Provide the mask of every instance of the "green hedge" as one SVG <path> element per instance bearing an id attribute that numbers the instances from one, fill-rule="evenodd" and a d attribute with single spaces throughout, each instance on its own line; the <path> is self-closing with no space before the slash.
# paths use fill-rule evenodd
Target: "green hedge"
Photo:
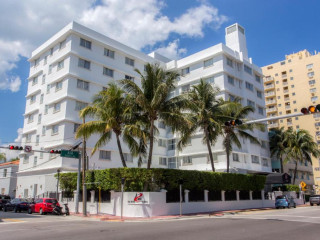
<path id="1" fill-rule="evenodd" d="M 264 188 L 266 177 L 259 175 L 240 174 L 230 173 L 219 173 L 191 170 L 162 169 L 126 168 L 114 168 L 110 169 L 87 171 L 86 180 L 87 183 L 95 183 L 99 182 L 99 184 L 88 184 L 87 189 L 96 189 L 100 187 L 103 190 L 112 190 L 119 191 L 121 187 L 121 178 L 125 178 L 125 191 L 157 191 L 161 189 L 171 190 L 179 188 L 179 179 L 184 180 L 183 187 L 184 189 L 193 190 L 207 190 L 211 191 L 220 190 L 250 190 L 254 191 L 261 190 Z M 60 188 L 67 191 L 74 191 L 76 188 L 76 183 L 77 173 L 60 173 Z"/>
<path id="2" fill-rule="evenodd" d="M 300 190 L 298 185 L 285 184 L 285 185 L 280 186 L 276 186 L 272 188 L 272 191 L 278 191 L 280 189 L 282 191 L 292 191 L 299 192 Z"/>

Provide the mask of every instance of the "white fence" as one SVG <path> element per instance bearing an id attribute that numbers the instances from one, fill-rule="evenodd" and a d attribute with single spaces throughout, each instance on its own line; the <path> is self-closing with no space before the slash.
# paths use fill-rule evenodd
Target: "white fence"
<path id="1" fill-rule="evenodd" d="M 274 207 L 275 205 L 275 197 L 282 194 L 285 194 L 294 198 L 297 205 L 304 204 L 302 194 L 298 199 L 295 192 L 272 192 L 268 199 L 265 199 L 264 191 L 261 191 L 261 200 L 253 200 L 251 190 L 250 193 L 250 200 L 240 200 L 240 191 L 236 191 L 236 195 L 237 199 L 233 201 L 225 201 L 225 191 L 221 191 L 221 201 L 208 201 L 208 191 L 204 190 L 204 201 L 200 202 L 189 202 L 189 191 L 185 189 L 184 194 L 185 201 L 182 204 L 182 214 L 199 213 L 211 212 L 227 210 Z M 180 210 L 180 203 L 166 203 L 166 191 L 164 190 L 160 192 L 123 192 L 123 217 L 150 217 L 168 215 L 178 215 Z M 87 206 L 87 213 L 92 214 L 108 214 L 116 216 L 121 216 L 121 192 L 117 192 L 111 191 L 110 203 L 101 203 L 94 201 L 95 192 L 91 190 L 91 201 L 88 201 Z M 68 203 L 71 212 L 75 212 L 75 201 Z M 82 213 L 82 201 L 79 204 L 79 212 Z M 75 194 L 74 199 L 76 199 L 76 192 Z M 63 202 L 61 198 L 59 202 Z"/>

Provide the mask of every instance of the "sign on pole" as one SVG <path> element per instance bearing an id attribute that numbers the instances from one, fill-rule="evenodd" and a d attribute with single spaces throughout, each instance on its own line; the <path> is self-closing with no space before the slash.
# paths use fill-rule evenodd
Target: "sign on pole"
<path id="1" fill-rule="evenodd" d="M 25 145 L 24 151 L 27 152 L 31 152 L 32 150 L 32 146 L 29 146 Z"/>
<path id="2" fill-rule="evenodd" d="M 79 152 L 77 151 L 61 150 L 61 154 L 60 155 L 61 157 L 74 158 L 79 158 Z"/>

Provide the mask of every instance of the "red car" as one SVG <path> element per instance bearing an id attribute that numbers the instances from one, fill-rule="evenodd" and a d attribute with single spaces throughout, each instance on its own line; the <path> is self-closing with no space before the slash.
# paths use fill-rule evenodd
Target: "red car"
<path id="1" fill-rule="evenodd" d="M 39 213 L 42 215 L 48 213 L 52 213 L 53 210 L 55 206 L 60 206 L 57 200 L 53 198 L 38 198 L 40 199 L 36 199 L 34 204 L 31 204 L 28 210 L 29 215 L 30 214 L 35 213 Z"/>

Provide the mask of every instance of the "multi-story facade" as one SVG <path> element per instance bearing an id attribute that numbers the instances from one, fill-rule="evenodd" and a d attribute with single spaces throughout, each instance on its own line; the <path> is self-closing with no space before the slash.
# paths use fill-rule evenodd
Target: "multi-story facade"
<path id="1" fill-rule="evenodd" d="M 103 89 L 109 83 L 125 78 L 140 82 L 139 77 L 134 70 L 136 68 L 143 72 L 146 63 L 158 63 L 163 67 L 170 70 L 181 71 L 181 76 L 177 81 L 177 88 L 170 94 L 173 96 L 187 91 L 202 78 L 217 85 L 221 90 L 221 97 L 226 99 L 240 97 L 243 105 L 253 105 L 257 110 L 250 116 L 253 120 L 265 116 L 265 106 L 263 92 L 262 71 L 248 57 L 244 29 L 236 23 L 226 29 L 226 44 L 219 44 L 212 47 L 179 60 L 170 60 L 156 53 L 146 54 L 140 52 L 76 23 L 72 22 L 33 52 L 29 60 L 31 64 L 25 114 L 25 118 L 23 134 L 23 144 L 32 145 L 34 149 L 47 151 L 51 149 L 68 149 L 78 142 L 74 137 L 76 129 L 82 122 L 79 118 L 79 111 L 90 103 L 94 95 Z M 54 176 L 57 170 L 66 171 L 73 171 L 77 169 L 77 160 L 58 156 L 53 154 L 35 152 L 30 154 L 22 153 L 21 157 L 20 170 L 18 174 L 18 190 L 17 195 L 25 195 L 34 196 L 45 191 L 53 191 L 57 185 Z M 206 147 L 201 143 L 201 131 L 191 139 L 190 144 L 181 153 L 176 149 L 177 137 L 159 120 L 158 125 L 159 132 L 153 155 L 153 167 L 211 170 Z M 244 140 L 242 149 L 234 148 L 231 159 L 231 170 L 237 172 L 271 172 L 271 162 L 269 157 L 267 132 L 254 131 L 255 136 L 261 140 L 262 147 Z M 115 139 L 112 139 L 109 143 L 90 157 L 89 168 L 100 169 L 122 166 Z M 220 138 L 213 150 L 217 169 L 223 171 L 226 167 L 226 159 Z M 124 143 L 123 148 L 128 167 L 137 167 L 136 159 L 132 158 L 129 150 Z M 87 151 L 91 152 L 96 140 L 95 136 L 87 140 Z"/>
<path id="2" fill-rule="evenodd" d="M 286 56 L 285 60 L 263 67 L 265 96 L 266 102 L 266 111 L 268 117 L 279 116 L 289 114 L 300 113 L 302 108 L 317 104 L 320 91 L 317 81 L 320 81 L 320 70 L 316 67 L 320 65 L 320 54 L 312 54 L 306 50 Z M 316 114 L 269 121 L 268 128 L 291 128 L 295 130 L 304 129 L 308 131 L 314 137 L 316 142 L 320 143 L 320 133 L 319 129 L 320 125 L 320 113 Z M 298 173 L 296 179 L 296 183 L 303 181 L 312 189 L 314 183 L 320 185 L 320 170 L 319 159 L 313 158 L 312 165 L 306 162 L 298 165 Z M 293 176 L 294 166 L 293 162 L 284 165 L 284 171 Z M 273 168 L 277 169 L 281 168 L 279 162 L 276 158 L 273 162 Z"/>
<path id="3" fill-rule="evenodd" d="M 1 163 L 0 166 L 0 194 L 4 195 L 8 195 L 12 197 L 15 197 L 16 193 L 17 175 L 17 173 L 19 169 L 19 160 L 15 160 L 15 161 Z"/>

